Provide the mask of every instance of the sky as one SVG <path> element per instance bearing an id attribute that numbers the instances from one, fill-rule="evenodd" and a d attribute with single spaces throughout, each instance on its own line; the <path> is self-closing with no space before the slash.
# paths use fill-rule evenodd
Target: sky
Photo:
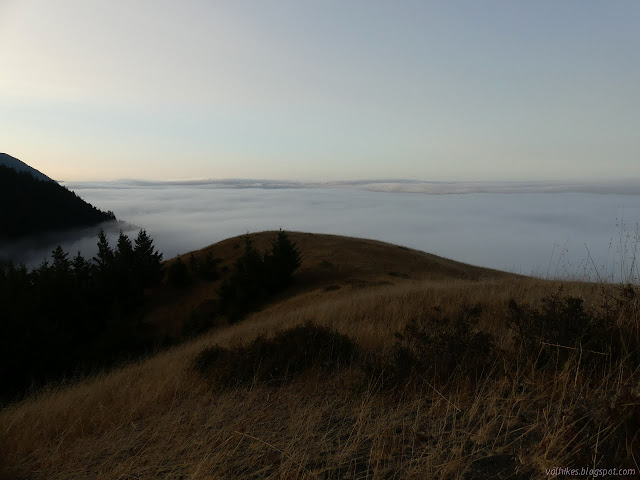
<path id="1" fill-rule="evenodd" d="M 584 0 L 492 1 L 382 1 L 366 0 L 183 1 L 0 0 L 0 149 L 58 180 L 241 178 L 322 181 L 369 179 L 408 179 L 434 181 L 595 181 L 640 178 L 640 27 L 640 3 L 635 0 L 599 1 Z"/>

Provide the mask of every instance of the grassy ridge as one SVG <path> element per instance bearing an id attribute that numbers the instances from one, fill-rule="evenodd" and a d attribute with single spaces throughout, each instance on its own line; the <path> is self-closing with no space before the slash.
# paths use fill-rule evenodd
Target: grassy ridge
<path id="1" fill-rule="evenodd" d="M 62 385 L 0 412 L 0 469 L 7 478 L 498 478 L 543 478 L 548 467 L 637 467 L 638 435 L 631 427 L 640 422 L 638 372 L 629 370 L 621 363 L 604 363 L 596 375 L 586 369 L 578 357 L 571 356 L 556 368 L 530 368 L 516 376 L 501 356 L 491 363 L 491 375 L 475 379 L 454 370 L 450 378 L 417 387 L 385 391 L 378 377 L 353 364 L 330 372 L 313 368 L 275 387 L 258 381 L 218 390 L 192 367 L 199 353 L 213 345 L 228 349 L 250 345 L 257 337 L 272 338 L 281 331 L 308 322 L 327 327 L 352 339 L 364 358 L 390 353 L 407 323 L 438 307 L 443 315 L 455 316 L 461 305 L 482 304 L 477 329 L 492 336 L 499 351 L 514 352 L 515 346 L 509 323 L 509 299 L 523 305 L 540 306 L 540 299 L 557 292 L 558 283 L 481 269 L 379 242 L 320 235 L 290 234 L 304 255 L 296 287 L 242 322 L 214 329 L 204 335 L 143 362 L 70 386 Z M 601 309 L 602 286 L 586 283 L 564 283 L 564 295 L 584 298 L 587 308 Z M 184 312 L 211 294 L 206 286 L 197 286 L 182 294 L 174 312 Z M 227 258 L 238 239 L 229 239 L 196 254 Z M 638 321 L 637 297 L 618 321 Z M 617 451 L 609 448 L 615 439 Z"/>
<path id="2" fill-rule="evenodd" d="M 284 301 L 289 309 L 296 305 L 303 306 L 324 300 L 332 291 L 340 296 L 343 292 L 380 286 L 420 282 L 426 280 L 438 282 L 458 279 L 470 281 L 491 278 L 515 278 L 519 276 L 489 269 L 476 267 L 404 247 L 377 241 L 332 235 L 297 232 L 287 232 L 289 236 L 299 247 L 303 256 L 303 263 L 296 272 L 294 284 L 272 304 L 279 308 Z M 218 290 L 222 284 L 225 273 L 229 271 L 238 257 L 243 254 L 244 238 L 240 236 L 227 239 L 192 253 L 199 262 L 205 262 L 208 255 L 223 261 L 216 266 L 223 276 L 216 282 L 196 282 L 183 291 L 177 291 L 166 285 L 154 291 L 143 320 L 151 336 L 158 338 L 169 337 L 178 338 L 184 326 L 196 311 L 211 316 L 211 320 L 216 324 L 225 319 L 214 318 L 218 303 Z M 275 233 L 267 231 L 251 234 L 251 239 L 256 249 L 263 251 L 269 248 Z M 181 257 L 187 262 L 191 254 L 187 254 Z M 168 268 L 176 259 L 167 261 Z"/>

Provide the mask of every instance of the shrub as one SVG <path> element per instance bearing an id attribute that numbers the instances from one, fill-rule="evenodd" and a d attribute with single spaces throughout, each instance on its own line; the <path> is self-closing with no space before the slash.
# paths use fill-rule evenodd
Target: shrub
<path id="1" fill-rule="evenodd" d="M 181 257 L 177 257 L 171 264 L 168 269 L 168 282 L 172 287 L 179 288 L 183 288 L 187 286 L 191 283 L 192 279 L 186 264 L 182 262 Z"/>
<path id="2" fill-rule="evenodd" d="M 618 378 L 614 385 L 609 384 L 589 395 L 568 388 L 567 397 L 579 395 L 572 409 L 562 409 L 562 422 L 565 426 L 561 448 L 566 451 L 572 451 L 574 458 L 582 458 L 588 462 L 597 459 L 601 465 L 606 464 L 618 465 L 618 468 L 638 468 L 635 459 L 640 451 L 640 392 L 636 378 Z M 601 377 L 595 376 L 601 381 Z"/>
<path id="3" fill-rule="evenodd" d="M 637 324 L 630 313 L 630 308 L 635 296 L 630 293 L 628 289 L 622 289 L 619 296 L 605 295 L 601 309 L 586 309 L 583 299 L 575 297 L 562 297 L 562 287 L 557 292 L 542 299 L 540 307 L 536 308 L 526 305 L 520 305 L 513 299 L 509 301 L 508 324 L 513 333 L 516 346 L 521 360 L 525 363 L 533 360 L 540 367 L 550 363 L 554 364 L 563 364 L 570 358 L 577 355 L 584 364 L 598 365 L 608 361 L 633 361 L 637 364 L 638 356 Z"/>
<path id="4" fill-rule="evenodd" d="M 192 338 L 203 333 L 218 324 L 219 320 L 218 313 L 218 302 L 214 300 L 206 300 L 193 310 L 190 316 L 184 323 L 181 330 L 181 337 L 186 338 Z"/>
<path id="5" fill-rule="evenodd" d="M 326 327 L 307 322 L 287 330 L 281 331 L 271 338 L 259 337 L 247 346 L 225 349 L 216 345 L 206 348 L 195 358 L 193 366 L 202 375 L 217 385 L 222 387 L 252 383 L 256 381 L 272 384 L 282 383 L 311 368 L 318 368 L 329 372 L 340 366 L 350 364 L 356 355 L 356 345 L 350 338 Z"/>
<path id="6" fill-rule="evenodd" d="M 366 366 L 370 373 L 381 375 L 386 387 L 395 388 L 413 380 L 419 383 L 429 377 L 435 377 L 444 381 L 450 378 L 456 371 L 468 377 L 477 377 L 488 373 L 494 350 L 493 338 L 485 333 L 474 331 L 482 310 L 480 305 L 462 307 L 454 318 L 445 317 L 437 307 L 432 314 L 412 319 L 401 332 L 395 332 L 396 340 L 389 355 L 378 358 Z"/>
<path id="7" fill-rule="evenodd" d="M 628 284 L 617 286 L 612 293 L 603 289 L 603 300 L 598 313 L 599 321 L 608 327 L 607 339 L 612 359 L 617 360 L 623 359 L 633 367 L 640 365 L 640 297 L 637 287 Z"/>
<path id="8" fill-rule="evenodd" d="M 197 274 L 200 279 L 207 281 L 215 281 L 219 279 L 220 275 L 218 271 L 218 266 L 222 260 L 218 258 L 214 258 L 210 251 L 208 252 L 205 257 L 204 261 L 199 262 L 192 254 L 190 260 L 192 274 Z"/>

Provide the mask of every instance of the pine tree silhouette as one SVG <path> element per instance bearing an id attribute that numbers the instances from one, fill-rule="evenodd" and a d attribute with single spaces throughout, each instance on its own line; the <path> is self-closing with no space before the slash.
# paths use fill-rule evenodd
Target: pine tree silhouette
<path id="1" fill-rule="evenodd" d="M 134 254 L 134 267 L 137 275 L 142 285 L 145 286 L 152 284 L 158 281 L 162 278 L 162 261 L 163 255 L 156 250 L 152 240 L 144 229 L 141 229 L 135 241 Z"/>

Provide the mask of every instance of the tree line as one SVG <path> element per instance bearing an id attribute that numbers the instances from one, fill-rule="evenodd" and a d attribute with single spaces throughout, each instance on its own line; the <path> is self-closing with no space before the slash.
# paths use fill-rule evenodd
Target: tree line
<path id="1" fill-rule="evenodd" d="M 152 240 L 145 230 L 141 230 L 133 242 L 121 232 L 115 249 L 111 247 L 103 230 L 98 234 L 98 254 L 88 261 L 79 252 L 73 259 L 59 246 L 52 252 L 51 261 L 45 259 L 40 266 L 29 271 L 25 266 L 0 266 L 0 303 L 2 310 L 0 317 L 0 397 L 10 397 L 31 387 L 76 371 L 103 366 L 127 353 L 139 350 L 133 335 L 137 320 L 134 314 L 144 298 L 144 290 L 158 283 L 163 276 L 162 255 L 155 248 Z"/>
<path id="2" fill-rule="evenodd" d="M 146 231 L 141 229 L 133 241 L 121 231 L 115 246 L 110 245 L 105 232 L 98 233 L 97 255 L 87 260 L 79 252 L 73 258 L 59 246 L 36 268 L 29 270 L 23 265 L 0 265 L 0 402 L 13 399 L 48 382 L 109 367 L 115 363 L 147 352 L 152 348 L 154 339 L 141 337 L 139 328 L 144 312 L 143 306 L 150 293 L 161 284 L 165 276 L 168 288 L 181 289 L 197 281 L 212 282 L 221 278 L 217 267 L 222 261 L 209 253 L 203 258 L 197 258 L 192 254 L 186 263 L 179 257 L 166 265 Z M 248 233 L 244 239 L 244 251 L 229 268 L 218 289 L 219 304 L 214 317 L 224 316 L 231 322 L 237 321 L 291 284 L 293 272 L 301 265 L 301 252 L 281 229 L 268 249 L 261 253 L 255 248 Z M 213 317 L 193 319 L 198 325 L 184 325 L 197 334 L 213 325 Z"/>
<path id="3" fill-rule="evenodd" d="M 220 288 L 221 309 L 232 323 L 237 321 L 251 311 L 256 309 L 270 297 L 282 291 L 291 284 L 294 271 L 301 265 L 302 257 L 297 245 L 289 239 L 285 231 L 279 230 L 270 248 L 261 253 L 254 246 L 248 233 L 244 238 L 244 252 L 236 261 L 230 274 L 224 280 Z"/>

